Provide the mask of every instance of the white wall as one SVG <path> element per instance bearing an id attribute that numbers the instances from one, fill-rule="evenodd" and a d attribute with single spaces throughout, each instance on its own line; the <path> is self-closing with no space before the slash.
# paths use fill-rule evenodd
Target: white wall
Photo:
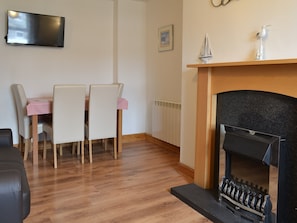
<path id="1" fill-rule="evenodd" d="M 182 25 L 182 0 L 147 0 L 147 64 L 146 62 L 147 70 L 147 91 L 148 113 L 147 117 L 148 123 L 146 132 L 151 134 L 152 132 L 151 125 L 152 121 L 152 102 L 156 99 L 171 101 L 179 103 L 181 102 L 181 57 L 182 47 L 181 43 Z M 158 52 L 158 28 L 169 25 L 173 23 L 174 29 L 174 48 L 172 51 Z"/>
<path id="2" fill-rule="evenodd" d="M 0 89 L 0 128 L 12 128 L 14 135 L 14 143 L 17 143 L 17 125 L 14 105 L 10 89 L 11 83 L 23 83 L 28 97 L 33 97 L 51 94 L 53 85 L 57 83 L 111 83 L 117 79 L 125 84 L 123 95 L 129 102 L 129 109 L 123 113 L 123 134 L 131 134 L 145 132 L 145 122 L 143 113 L 146 109 L 146 90 L 138 90 L 145 85 L 145 70 L 144 65 L 145 51 L 144 47 L 136 47 L 135 43 L 145 47 L 145 23 L 144 2 L 129 0 L 121 0 L 118 9 L 120 21 L 117 26 L 118 32 L 114 30 L 114 22 L 117 17 L 114 13 L 114 5 L 118 0 L 90 0 L 86 1 L 72 0 L 54 0 L 50 1 L 40 0 L 28 0 L 24 1 L 12 0 L 0 0 L 0 16 L 2 24 L 0 28 L 0 35 L 3 39 L 0 43 L 0 70 L 1 74 Z M 65 48 L 58 48 L 27 46 L 15 46 L 7 45 L 4 40 L 6 33 L 6 12 L 10 9 L 45 14 L 64 16 L 66 20 L 65 35 Z M 119 42 L 118 46 L 114 44 L 115 35 L 119 35 Z M 118 53 L 118 60 L 114 64 L 114 52 Z M 114 76 L 114 70 L 118 69 L 117 77 Z M 124 66 L 128 60 L 131 66 Z M 126 31 L 131 29 L 133 25 L 133 33 Z"/>
<path id="3" fill-rule="evenodd" d="M 119 82 L 125 83 L 123 94 L 123 98 L 127 96 L 129 100 L 129 110 L 123 112 L 124 127 L 125 132 L 134 134 L 137 133 L 142 133 L 146 132 L 146 127 L 147 123 L 146 116 L 147 105 L 146 96 L 146 62 L 145 64 L 146 56 L 146 3 L 142 1 L 128 0 L 118 0 L 119 9 L 118 18 L 118 72 Z"/>
<path id="4" fill-rule="evenodd" d="M 266 59 L 272 59 L 297 58 L 297 16 L 296 11 L 297 5 L 297 1 L 293 0 L 282 1 L 274 0 L 253 0 L 245 1 L 243 0 L 233 1 L 228 5 L 224 7 L 215 8 L 210 5 L 210 1 L 183 0 L 183 43 L 182 62 L 183 82 L 182 97 L 183 101 L 182 105 L 183 109 L 182 120 L 181 157 L 180 161 L 190 167 L 194 168 L 195 141 L 193 139 L 195 129 L 196 89 L 197 82 L 195 77 L 196 73 L 195 69 L 187 69 L 185 64 L 198 63 L 198 57 L 200 49 L 205 33 L 209 35 L 213 56 L 212 62 L 222 62 L 254 60 L 257 43 L 256 38 L 256 33 L 259 32 L 262 25 L 269 24 L 269 34 L 265 43 L 266 47 Z"/>

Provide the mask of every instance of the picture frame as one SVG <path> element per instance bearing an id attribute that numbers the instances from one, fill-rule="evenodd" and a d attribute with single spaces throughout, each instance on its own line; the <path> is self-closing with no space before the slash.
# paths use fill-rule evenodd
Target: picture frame
<path id="1" fill-rule="evenodd" d="M 169 25 L 161 27 L 158 30 L 158 48 L 159 52 L 174 50 L 173 49 L 174 44 L 173 39 L 173 25 Z"/>

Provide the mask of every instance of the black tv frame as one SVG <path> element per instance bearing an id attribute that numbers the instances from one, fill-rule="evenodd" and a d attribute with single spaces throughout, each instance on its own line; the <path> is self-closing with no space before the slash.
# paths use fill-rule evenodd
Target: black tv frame
<path id="1" fill-rule="evenodd" d="M 21 11 L 11 10 L 7 10 L 7 34 L 5 37 L 6 43 L 12 45 L 32 45 L 39 46 L 60 47 L 64 47 L 65 20 L 65 17 L 60 16 L 41 14 Z"/>

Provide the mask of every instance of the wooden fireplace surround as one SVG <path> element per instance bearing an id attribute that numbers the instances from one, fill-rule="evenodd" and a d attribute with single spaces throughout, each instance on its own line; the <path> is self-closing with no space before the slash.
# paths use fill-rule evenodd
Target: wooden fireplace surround
<path id="1" fill-rule="evenodd" d="M 280 60 L 269 60 L 257 61 L 235 62 L 221 63 L 199 64 L 190 64 L 186 66 L 189 68 L 196 68 L 198 71 L 197 96 L 196 132 L 196 145 L 195 158 L 194 183 L 205 189 L 209 189 L 213 185 L 214 169 L 214 164 L 216 113 L 216 97 L 218 93 L 240 90 L 254 90 L 263 91 L 281 94 L 297 98 L 297 59 L 284 59 Z"/>

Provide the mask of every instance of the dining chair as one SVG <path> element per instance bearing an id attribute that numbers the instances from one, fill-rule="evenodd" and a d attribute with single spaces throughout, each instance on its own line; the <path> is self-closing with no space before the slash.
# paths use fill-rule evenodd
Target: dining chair
<path id="1" fill-rule="evenodd" d="M 88 141 L 89 147 L 89 158 L 91 164 L 92 162 L 92 140 L 113 138 L 113 155 L 114 159 L 117 159 L 117 145 L 116 141 L 117 133 L 117 110 L 118 88 L 118 84 L 94 84 L 89 86 L 89 102 L 88 117 L 88 121 L 86 125 L 86 137 Z M 107 144 L 105 143 L 105 149 Z"/>
<path id="2" fill-rule="evenodd" d="M 84 126 L 85 122 L 84 120 L 86 89 L 86 85 L 76 85 L 55 85 L 53 89 L 53 102 L 52 123 L 51 125 L 47 124 L 44 127 L 44 131 L 48 133 L 50 137 L 51 141 L 53 145 L 54 163 L 54 168 L 57 168 L 57 144 L 72 143 L 77 142 L 81 149 L 81 163 L 84 163 L 84 151 L 83 147 L 84 139 Z"/>
<path id="3" fill-rule="evenodd" d="M 24 143 L 24 160 L 27 160 L 28 155 L 29 151 L 31 148 L 31 140 L 32 136 L 31 129 L 31 118 L 28 116 L 26 111 L 27 99 L 23 85 L 19 84 L 12 84 L 11 87 L 15 103 L 17 113 L 18 125 L 18 130 L 19 142 L 18 146 L 21 151 Z M 44 123 L 40 122 L 39 121 L 37 128 L 38 135 L 39 134 L 44 133 L 44 143 L 44 147 L 46 142 L 46 137 L 47 137 L 43 130 L 43 127 Z"/>

